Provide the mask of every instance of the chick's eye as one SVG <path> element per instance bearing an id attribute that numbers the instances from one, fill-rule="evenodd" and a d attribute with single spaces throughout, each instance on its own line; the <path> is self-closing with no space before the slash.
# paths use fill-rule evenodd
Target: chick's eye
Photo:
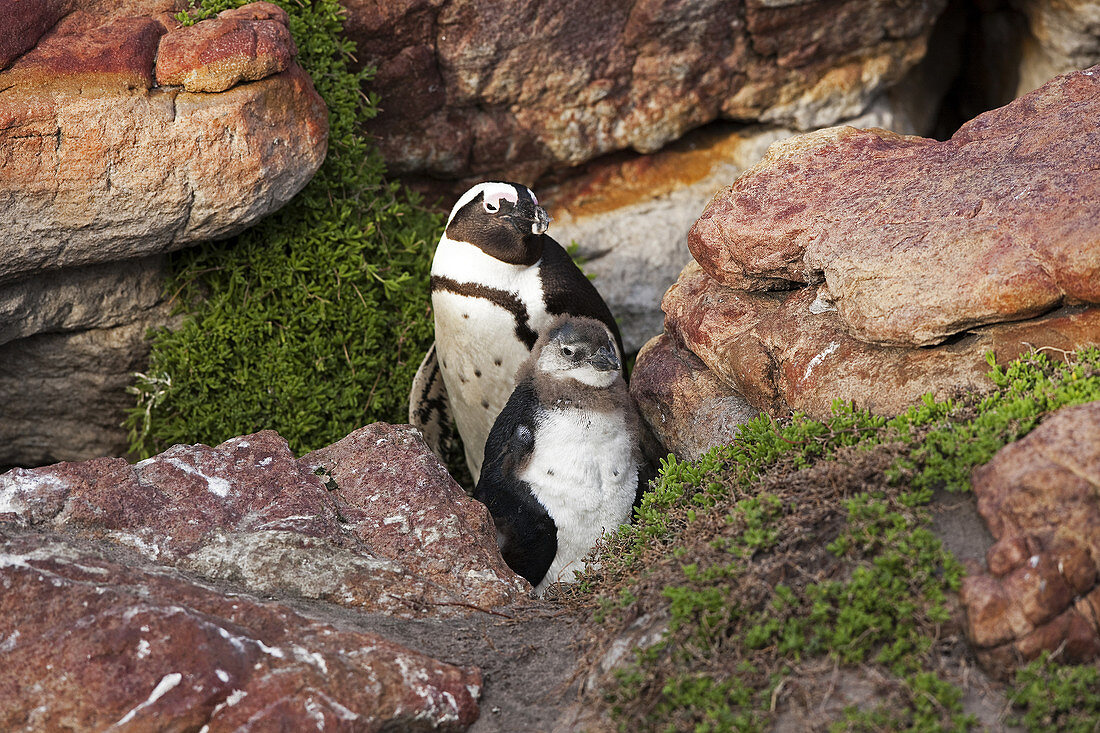
<path id="1" fill-rule="evenodd" d="M 563 354 L 568 357 L 574 355 L 574 350 L 567 346 L 563 346 L 561 350 Z"/>

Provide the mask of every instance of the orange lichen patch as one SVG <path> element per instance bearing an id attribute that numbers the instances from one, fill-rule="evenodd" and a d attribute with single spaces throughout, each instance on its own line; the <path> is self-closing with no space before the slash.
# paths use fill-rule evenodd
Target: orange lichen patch
<path id="1" fill-rule="evenodd" d="M 575 218 L 594 216 L 657 197 L 700 182 L 714 174 L 720 165 L 743 165 L 743 146 L 757 130 L 731 124 L 715 124 L 692 132 L 658 152 L 648 155 L 621 153 L 603 157 L 584 166 L 580 172 L 542 192 L 539 197 L 558 214 L 567 214 Z"/>

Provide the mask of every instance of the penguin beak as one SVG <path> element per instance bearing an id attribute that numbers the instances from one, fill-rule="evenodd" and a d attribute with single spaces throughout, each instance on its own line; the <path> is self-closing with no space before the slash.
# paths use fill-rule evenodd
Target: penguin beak
<path id="1" fill-rule="evenodd" d="M 547 231 L 551 219 L 547 212 L 540 206 L 521 200 L 514 213 L 505 215 L 520 233 L 525 234 L 529 225 L 531 234 L 540 235 Z"/>
<path id="2" fill-rule="evenodd" d="M 619 370 L 621 365 L 619 360 L 613 350 L 605 346 L 601 348 L 590 357 L 587 361 L 600 371 L 604 371 Z"/>
<path id="3" fill-rule="evenodd" d="M 540 206 L 535 206 L 535 217 L 531 229 L 533 234 L 540 235 L 547 231 L 550 221 L 550 217 L 546 211 Z"/>

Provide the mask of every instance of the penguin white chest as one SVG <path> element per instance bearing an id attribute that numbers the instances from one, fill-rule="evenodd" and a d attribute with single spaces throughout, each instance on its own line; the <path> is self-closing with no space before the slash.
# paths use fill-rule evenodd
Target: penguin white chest
<path id="1" fill-rule="evenodd" d="M 507 264 L 488 256 L 475 246 L 443 237 L 432 266 L 433 284 L 432 299 L 435 323 L 437 357 L 455 422 L 465 446 L 467 462 L 476 482 L 483 461 L 484 445 L 492 426 L 514 389 L 516 371 L 529 354 L 530 344 L 522 337 L 535 335 L 548 324 L 550 317 L 546 310 L 537 265 L 526 267 Z"/>
<path id="2" fill-rule="evenodd" d="M 569 408 L 547 410 L 540 416 L 532 456 L 519 477 L 529 484 L 538 501 L 547 509 L 557 528 L 557 553 L 546 576 L 536 589 L 540 592 L 551 582 L 573 580 L 573 572 L 583 569 L 582 559 L 605 532 L 612 532 L 628 521 L 636 494 L 638 473 L 638 456 L 623 414 Z"/>

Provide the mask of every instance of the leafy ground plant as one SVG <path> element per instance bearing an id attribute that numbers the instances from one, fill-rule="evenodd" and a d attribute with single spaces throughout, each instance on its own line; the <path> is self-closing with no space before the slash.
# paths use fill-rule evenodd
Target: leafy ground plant
<path id="1" fill-rule="evenodd" d="M 1026 433 L 1059 407 L 1100 399 L 1100 349 L 1052 357 L 1036 352 L 1005 366 L 990 364 L 995 391 L 939 402 L 929 399 L 890 420 L 836 404 L 832 418 L 822 423 L 797 416 L 779 423 L 765 416 L 745 426 L 733 445 L 715 449 L 694 463 L 668 458 L 634 525 L 621 531 L 602 548 L 600 566 L 575 587 L 559 589 L 560 597 L 593 607 L 593 658 L 604 666 L 617 638 L 643 639 L 635 653 L 603 676 L 602 701 L 622 730 L 765 730 L 779 723 L 803 730 L 967 730 L 979 727 L 976 711 L 996 718 L 1002 710 L 979 710 L 966 700 L 968 669 L 974 666 L 963 637 L 955 593 L 964 571 L 934 532 L 934 499 L 969 490 L 969 470 Z M 1016 713 L 1029 730 L 1093 730 L 1100 722 L 1088 685 L 1097 669 L 1044 664 L 1023 669 L 1017 679 Z M 1061 694 L 1042 695 L 1039 688 L 1048 683 Z"/>
<path id="2" fill-rule="evenodd" d="M 289 14 L 290 27 L 300 51 L 298 61 L 310 74 L 329 110 L 331 131 L 327 159 L 311 183 L 286 207 L 232 240 L 208 243 L 173 256 L 168 290 L 185 316 L 180 327 L 155 333 L 148 370 L 132 386 L 138 401 L 127 420 L 132 451 L 146 457 L 178 442 L 217 443 L 233 436 L 266 428 L 277 429 L 301 453 L 331 443 L 364 424 L 379 420 L 404 422 L 409 385 L 432 334 L 427 284 L 431 250 L 442 224 L 439 217 L 424 210 L 416 198 L 385 178 L 383 160 L 356 127 L 377 112 L 377 98 L 362 91 L 369 73 L 352 71 L 349 64 L 355 46 L 342 36 L 342 9 L 336 0 L 317 0 L 307 3 L 276 0 Z M 180 18 L 189 23 L 242 4 L 247 0 L 206 0 Z"/>

